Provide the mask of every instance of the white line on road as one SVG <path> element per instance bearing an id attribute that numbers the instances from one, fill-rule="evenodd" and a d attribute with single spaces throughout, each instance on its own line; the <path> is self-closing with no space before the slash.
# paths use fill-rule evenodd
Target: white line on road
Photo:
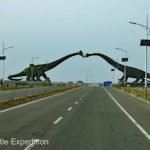
<path id="1" fill-rule="evenodd" d="M 130 117 L 130 113 L 129 115 L 128 113 L 117 101 L 103 86 L 104 89 L 112 99 L 118 106 L 126 115 L 133 123 L 145 136 L 148 140 L 150 140 L 150 136 L 148 132 L 145 130 L 143 128 L 139 123 L 135 120 L 134 119 L 131 115 Z"/>
<path id="2" fill-rule="evenodd" d="M 70 107 L 66 110 L 69 111 L 73 108 L 71 107 Z"/>
<path id="3" fill-rule="evenodd" d="M 37 144 L 35 143 L 39 141 L 39 139 L 35 139 L 31 144 L 27 146 L 24 150 L 31 150 L 32 146 L 33 148 L 35 144 Z"/>
<path id="4" fill-rule="evenodd" d="M 78 104 L 78 101 L 76 101 L 75 104 Z"/>
<path id="5" fill-rule="evenodd" d="M 87 95 L 85 94 L 83 95 L 81 96 L 84 97 Z"/>
<path id="6" fill-rule="evenodd" d="M 26 103 L 16 106 L 15 106 L 11 108 L 10 108 L 0 111 L 0 114 L 5 112 L 19 108 L 27 105 L 32 104 L 37 102 L 42 101 L 46 99 L 54 97 L 67 93 L 74 91 L 78 89 L 80 88 L 78 88 L 76 89 L 75 89 L 64 92 L 54 95 L 43 98 L 33 101 Z"/>
<path id="7" fill-rule="evenodd" d="M 59 122 L 63 119 L 63 117 L 59 117 L 56 121 L 53 122 L 53 124 L 57 124 Z"/>

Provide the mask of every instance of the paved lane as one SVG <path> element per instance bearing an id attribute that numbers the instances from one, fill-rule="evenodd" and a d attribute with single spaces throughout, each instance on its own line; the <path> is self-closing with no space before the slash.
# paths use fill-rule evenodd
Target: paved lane
<path id="1" fill-rule="evenodd" d="M 32 95 L 48 91 L 53 91 L 51 90 L 66 88 L 63 86 L 49 86 L 47 87 L 41 87 L 33 88 L 19 89 L 14 90 L 0 91 L 0 100 L 4 100 L 6 99 L 19 97 L 27 95 Z"/>
<path id="2" fill-rule="evenodd" d="M 28 139 L 28 140 L 33 138 L 43 140 L 48 140 L 48 145 L 42 145 L 16 146 L 9 145 L 7 146 L 0 146 L 0 149 L 5 150 L 18 150 L 23 149 L 27 150 L 31 149 L 36 150 L 99 150 L 125 150 L 129 149 L 136 150 L 149 150 L 150 142 L 145 136 L 131 121 L 116 104 L 104 89 L 100 87 L 84 87 L 54 97 L 48 98 L 38 102 L 33 103 L 29 105 L 5 112 L 0 114 L 0 138 L 6 139 L 10 141 L 12 137 L 19 139 Z M 111 93 L 122 106 L 125 107 L 122 102 L 125 97 L 128 99 L 127 95 L 122 95 L 121 93 L 109 88 L 106 90 Z M 136 112 L 134 112 L 134 116 L 135 120 L 142 120 L 142 116 L 138 115 L 136 117 Z M 136 101 L 132 104 L 137 106 L 139 110 L 140 106 L 139 101 L 135 100 Z M 147 111 L 143 114 L 150 116 L 149 111 Z M 144 124 L 149 123 L 150 119 L 146 119 Z M 129 110 L 133 107 L 129 101 Z M 145 125 L 143 127 L 147 132 L 148 130 Z M 150 106 L 144 103 L 142 104 L 150 108 Z"/>

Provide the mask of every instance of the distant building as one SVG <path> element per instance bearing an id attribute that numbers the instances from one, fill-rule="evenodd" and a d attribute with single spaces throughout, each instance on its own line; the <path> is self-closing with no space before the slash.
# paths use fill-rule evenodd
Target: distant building
<path id="1" fill-rule="evenodd" d="M 73 81 L 68 81 L 68 84 L 73 84 Z"/>
<path id="2" fill-rule="evenodd" d="M 83 84 L 83 81 L 76 81 L 77 84 Z"/>

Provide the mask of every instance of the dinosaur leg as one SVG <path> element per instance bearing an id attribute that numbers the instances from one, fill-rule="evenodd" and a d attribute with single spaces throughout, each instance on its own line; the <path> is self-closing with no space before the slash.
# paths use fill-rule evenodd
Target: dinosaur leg
<path id="1" fill-rule="evenodd" d="M 128 78 L 129 77 L 126 77 L 125 82 L 127 82 Z"/>
<path id="2" fill-rule="evenodd" d="M 27 76 L 26 79 L 28 81 L 30 81 L 30 76 Z"/>
<path id="3" fill-rule="evenodd" d="M 41 75 L 40 74 L 36 76 L 36 81 L 43 81 L 40 79 Z"/>
<path id="4" fill-rule="evenodd" d="M 36 81 L 35 76 L 36 78 L 35 74 L 33 77 L 33 81 Z"/>
<path id="5" fill-rule="evenodd" d="M 144 80 L 144 78 L 142 78 L 141 83 L 142 83 L 146 82 Z"/>
<path id="6" fill-rule="evenodd" d="M 124 77 L 124 75 L 118 80 L 123 81 Z"/>
<path id="7" fill-rule="evenodd" d="M 44 75 L 42 75 L 46 81 L 50 81 L 50 78 L 47 77 L 45 73 L 42 74 Z"/>
<path id="8" fill-rule="evenodd" d="M 135 78 L 137 79 L 133 82 L 138 82 L 141 78 Z"/>

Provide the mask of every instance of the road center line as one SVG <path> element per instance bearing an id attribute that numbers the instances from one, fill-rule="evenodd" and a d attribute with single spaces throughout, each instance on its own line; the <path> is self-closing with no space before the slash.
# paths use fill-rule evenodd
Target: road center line
<path id="1" fill-rule="evenodd" d="M 53 124 L 56 124 L 60 122 L 63 118 L 64 117 L 60 117 L 55 121 L 54 120 Z"/>
<path id="2" fill-rule="evenodd" d="M 69 111 L 73 108 L 71 107 L 70 107 L 66 110 Z"/>
<path id="3" fill-rule="evenodd" d="M 31 144 L 27 146 L 24 150 L 31 150 L 32 146 L 33 148 L 36 143 L 37 142 L 40 140 L 36 139 L 35 139 Z"/>
<path id="4" fill-rule="evenodd" d="M 78 104 L 78 101 L 76 101 L 75 104 Z"/>
<path id="5" fill-rule="evenodd" d="M 135 120 L 134 119 L 131 115 L 130 117 L 130 113 L 129 115 L 128 113 L 117 101 L 104 87 L 103 88 L 112 99 L 117 105 L 125 114 L 132 122 L 145 136 L 148 140 L 150 140 L 150 136 L 148 132 L 145 130 L 143 128 L 139 123 Z"/>

